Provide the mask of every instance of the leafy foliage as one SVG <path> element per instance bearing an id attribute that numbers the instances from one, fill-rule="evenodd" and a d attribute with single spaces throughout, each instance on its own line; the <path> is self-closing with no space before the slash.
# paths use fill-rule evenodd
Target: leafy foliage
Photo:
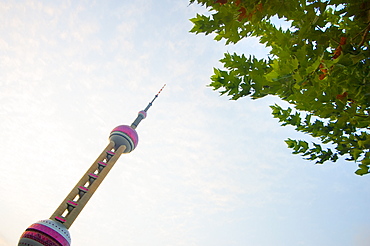
<path id="1" fill-rule="evenodd" d="M 318 143 L 309 144 L 305 141 L 289 139 L 285 141 L 295 154 L 300 154 L 321 164 L 327 161 L 335 161 L 342 155 L 349 161 L 359 162 L 358 176 L 370 173 L 370 85 L 369 81 L 370 71 L 370 51 L 368 34 L 370 30 L 370 0 L 364 0 L 213 0 L 190 0 L 190 3 L 198 3 L 210 10 L 208 15 L 198 15 L 190 20 L 194 23 L 191 33 L 215 34 L 215 40 L 225 40 L 226 44 L 235 43 L 247 37 L 258 37 L 261 43 L 272 49 L 267 59 L 258 59 L 253 56 L 226 53 L 221 60 L 225 69 L 215 69 L 210 86 L 235 100 L 247 96 L 256 99 L 269 95 L 275 95 L 290 103 L 293 108 L 283 109 L 277 105 L 271 106 L 273 116 L 285 125 L 293 125 L 296 130 L 310 135 L 318 139 Z M 273 16 L 291 23 L 288 29 L 277 28 L 272 21 Z M 325 143 L 332 147 L 324 149 Z"/>

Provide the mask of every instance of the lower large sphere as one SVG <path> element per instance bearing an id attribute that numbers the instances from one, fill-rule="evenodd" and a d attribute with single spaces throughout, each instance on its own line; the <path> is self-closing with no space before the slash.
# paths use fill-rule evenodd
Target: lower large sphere
<path id="1" fill-rule="evenodd" d="M 130 126 L 124 125 L 120 125 L 113 129 L 110 135 L 109 139 L 115 142 L 115 149 L 117 149 L 122 145 L 126 146 L 124 153 L 128 153 L 135 149 L 138 143 L 138 135 L 135 129 L 131 128 Z"/>
<path id="2" fill-rule="evenodd" d="M 62 223 L 56 221 L 50 220 L 42 220 L 35 223 L 30 226 L 26 230 L 22 235 L 19 241 L 18 246 L 70 246 L 71 242 L 70 234 L 67 229 Z"/>

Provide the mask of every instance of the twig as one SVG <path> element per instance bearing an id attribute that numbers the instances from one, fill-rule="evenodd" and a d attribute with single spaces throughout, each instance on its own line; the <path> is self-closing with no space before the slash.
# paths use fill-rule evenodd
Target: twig
<path id="1" fill-rule="evenodd" d="M 367 36 L 370 30 L 370 23 L 369 23 L 366 28 L 362 36 L 361 42 L 358 44 L 358 47 L 361 47 L 365 42 Z"/>

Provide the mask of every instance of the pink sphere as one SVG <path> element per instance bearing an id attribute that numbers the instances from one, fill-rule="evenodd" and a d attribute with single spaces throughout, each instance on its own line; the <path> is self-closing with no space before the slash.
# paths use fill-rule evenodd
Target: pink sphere
<path id="1" fill-rule="evenodd" d="M 124 153 L 128 153 L 135 149 L 138 143 L 138 135 L 135 129 L 134 129 L 127 125 L 122 125 L 115 127 L 111 132 L 109 137 L 111 141 L 114 141 L 115 145 L 115 149 L 117 149 L 122 145 L 126 146 Z"/>
<path id="2" fill-rule="evenodd" d="M 49 220 L 42 220 L 35 223 L 30 226 L 26 230 L 22 235 L 17 246 L 70 246 L 71 242 L 70 234 L 67 229 L 62 223 L 53 220 L 47 219 Z"/>
<path id="3" fill-rule="evenodd" d="M 138 114 L 143 116 L 143 119 L 145 119 L 147 115 L 147 112 L 143 110 L 138 113 Z"/>

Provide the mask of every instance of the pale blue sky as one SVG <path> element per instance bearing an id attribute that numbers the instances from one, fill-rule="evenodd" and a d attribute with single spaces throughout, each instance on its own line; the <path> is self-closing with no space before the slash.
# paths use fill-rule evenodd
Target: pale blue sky
<path id="1" fill-rule="evenodd" d="M 109 132 L 117 125 L 130 124 L 165 83 L 166 87 L 138 128 L 139 145 L 132 153 L 122 156 L 70 229 L 73 245 L 109 246 L 123 245 L 276 246 L 316 245 L 361 246 L 370 245 L 369 176 L 355 176 L 356 164 L 339 161 L 335 164 L 316 165 L 291 154 L 283 140 L 289 137 L 304 138 L 289 127 L 280 127 L 268 106 L 280 101 L 272 97 L 255 101 L 245 98 L 238 101 L 231 101 L 208 88 L 213 67 L 221 67 L 219 60 L 226 51 L 236 51 L 263 57 L 268 51 L 254 40 L 246 40 L 235 46 L 226 46 L 208 36 L 189 34 L 192 25 L 188 19 L 205 10 L 184 0 L 178 1 L 39 1 L 0 1 L 0 153 L 2 157 L 2 168 L 0 174 L 0 246 L 16 245 L 21 234 L 32 223 L 49 217 L 107 144 Z"/>

